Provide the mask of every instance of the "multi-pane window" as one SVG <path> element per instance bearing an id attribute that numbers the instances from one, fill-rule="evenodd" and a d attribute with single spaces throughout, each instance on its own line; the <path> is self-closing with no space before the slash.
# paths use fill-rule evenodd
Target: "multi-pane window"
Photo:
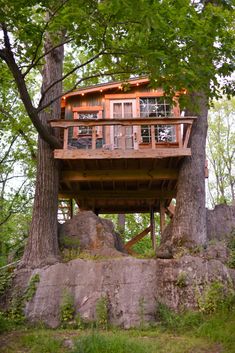
<path id="1" fill-rule="evenodd" d="M 170 116 L 171 112 L 171 106 L 169 102 L 163 97 L 153 97 L 149 98 L 140 98 L 140 117 L 143 118 L 153 117 L 160 118 L 166 118 Z M 176 138 L 175 133 L 175 128 L 170 125 L 156 125 L 155 128 L 155 138 L 156 142 L 174 142 Z M 141 126 L 141 135 L 143 143 L 151 143 L 151 130 L 149 125 Z"/>
<path id="2" fill-rule="evenodd" d="M 132 118 L 133 116 L 133 102 L 131 101 L 121 101 L 119 102 L 112 102 L 112 117 L 117 119 L 121 119 L 126 118 L 124 119 Z M 134 145 L 133 138 L 133 126 L 129 126 L 124 128 L 125 140 L 124 144 L 126 149 L 133 149 Z M 123 130 L 121 126 L 119 125 L 115 125 L 113 131 L 114 137 L 113 139 L 115 148 L 121 148 L 122 144 L 122 138 Z"/>
<path id="3" fill-rule="evenodd" d="M 79 112 L 78 117 L 80 120 L 97 119 L 97 113 L 80 113 Z M 80 126 L 79 125 L 78 132 L 79 134 L 86 135 L 91 135 L 92 133 L 92 127 Z"/>
<path id="4" fill-rule="evenodd" d="M 140 98 L 140 117 L 166 117 L 170 115 L 171 111 L 171 106 L 164 97 L 154 97 L 150 98 Z"/>

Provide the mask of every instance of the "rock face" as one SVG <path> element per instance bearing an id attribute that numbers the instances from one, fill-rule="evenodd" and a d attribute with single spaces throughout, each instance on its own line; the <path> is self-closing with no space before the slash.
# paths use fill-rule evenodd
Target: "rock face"
<path id="1" fill-rule="evenodd" d="M 59 242 L 62 247 L 69 248 L 79 248 L 80 251 L 90 251 L 93 253 L 97 253 L 110 256 L 115 254 L 118 255 L 117 250 L 122 252 L 125 248 L 122 245 L 120 237 L 115 233 L 113 224 L 110 220 L 103 219 L 97 216 L 91 211 L 81 211 L 71 219 L 66 222 L 60 226 L 59 231 Z"/>
<path id="2" fill-rule="evenodd" d="M 212 210 L 207 210 L 207 234 L 208 240 L 214 240 L 212 239 L 218 240 L 220 241 L 224 239 L 234 230 L 235 230 L 235 206 L 230 206 L 222 204 L 223 205 L 218 205 Z"/>
<path id="3" fill-rule="evenodd" d="M 66 291 L 72 295 L 77 312 L 86 320 L 94 320 L 96 316 L 96 305 L 99 298 L 106 297 L 108 301 L 109 319 L 111 323 L 127 328 L 138 325 L 142 322 L 149 322 L 155 319 L 157 304 L 161 302 L 174 309 L 191 308 L 197 308 L 198 293 L 202 293 L 209 284 L 214 281 L 221 281 L 225 287 L 231 287 L 231 283 L 235 284 L 235 270 L 229 270 L 218 260 L 208 260 L 187 255 L 179 259 L 168 260 L 158 259 L 141 260 L 127 256 L 122 258 L 98 261 L 76 259 L 66 263 L 60 263 L 38 270 L 33 270 L 32 275 L 38 272 L 40 279 L 35 296 L 25 307 L 25 313 L 30 322 L 43 322 L 52 327 L 57 327 L 60 322 L 60 306 Z M 19 273 L 21 280 L 23 275 Z"/>

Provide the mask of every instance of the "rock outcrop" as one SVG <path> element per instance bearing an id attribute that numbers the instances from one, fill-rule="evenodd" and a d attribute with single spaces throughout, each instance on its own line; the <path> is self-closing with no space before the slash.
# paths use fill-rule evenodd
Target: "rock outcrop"
<path id="1" fill-rule="evenodd" d="M 111 323 L 126 328 L 137 326 L 142 322 L 149 322 L 155 319 L 157 304 L 161 302 L 176 310 L 187 308 L 193 309 L 197 307 L 198 294 L 202 293 L 213 281 L 220 281 L 226 289 L 231 287 L 231 283 L 235 284 L 235 270 L 230 270 L 218 260 L 208 260 L 187 255 L 179 259 L 164 260 L 160 259 L 138 259 L 127 256 L 122 258 L 97 261 L 76 259 L 66 263 L 58 263 L 52 266 L 33 271 L 32 275 L 38 272 L 40 279 L 35 296 L 26 306 L 25 313 L 30 322 L 43 322 L 51 327 L 57 327 L 60 322 L 60 308 L 65 292 L 69 292 L 73 297 L 76 310 L 84 320 L 96 320 L 96 305 L 98 300 L 103 297 L 107 297 L 109 313 L 109 319 Z"/>
<path id="2" fill-rule="evenodd" d="M 225 239 L 226 240 L 231 233 L 231 232 L 235 231 L 235 206 L 230 206 L 223 204 L 219 205 L 218 205 L 212 210 L 207 210 L 207 237 L 209 241 L 212 240 L 216 240 L 220 241 Z"/>
<path id="3" fill-rule="evenodd" d="M 59 243 L 62 248 L 72 249 L 78 249 L 82 252 L 83 251 L 87 251 L 93 254 L 97 254 L 107 256 L 122 256 L 120 252 L 124 252 L 124 247 L 122 243 L 121 239 L 115 231 L 113 223 L 109 220 L 104 219 L 97 216 L 91 211 L 81 211 L 71 219 L 67 221 L 59 227 Z"/>

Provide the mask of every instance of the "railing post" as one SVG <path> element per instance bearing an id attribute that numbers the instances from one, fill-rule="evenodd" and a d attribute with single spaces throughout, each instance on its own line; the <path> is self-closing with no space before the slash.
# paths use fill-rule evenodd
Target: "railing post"
<path id="1" fill-rule="evenodd" d="M 155 126 L 153 125 L 151 125 L 151 141 L 152 149 L 155 149 L 156 148 L 155 133 Z"/>
<path id="2" fill-rule="evenodd" d="M 68 149 L 68 128 L 64 128 L 64 138 L 63 145 L 63 149 Z"/>
<path id="3" fill-rule="evenodd" d="M 92 150 L 95 150 L 96 148 L 96 127 L 94 126 L 92 126 Z"/>
<path id="4" fill-rule="evenodd" d="M 121 128 L 121 149 L 125 150 L 125 143 L 126 131 L 126 127 L 122 125 Z"/>

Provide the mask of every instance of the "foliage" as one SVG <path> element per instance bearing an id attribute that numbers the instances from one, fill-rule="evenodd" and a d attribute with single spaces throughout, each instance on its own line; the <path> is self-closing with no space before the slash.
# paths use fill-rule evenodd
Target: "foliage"
<path id="1" fill-rule="evenodd" d="M 106 332 L 90 330 L 81 332 L 76 330 L 52 330 L 25 328 L 20 330 L 14 331 L 9 335 L 1 335 L 0 340 L 1 348 L 3 352 L 11 353 L 27 351 L 35 353 L 50 353 L 54 352 L 63 353 L 67 353 L 71 352 L 66 343 L 69 341 L 74 344 L 73 353 L 89 353 L 87 352 L 98 353 L 138 352 L 159 353 L 216 352 L 221 351 L 225 353 L 234 353 L 235 339 L 234 333 L 235 327 L 234 305 L 226 310 L 219 311 L 210 315 L 199 313 L 190 312 L 178 314 L 178 320 L 172 321 L 170 325 L 163 321 L 155 327 L 148 327 L 148 329 L 135 329 L 123 330 L 114 328 Z M 169 317 L 169 309 L 165 307 L 164 309 L 167 314 Z M 1 314 L 0 316 L 0 328 L 1 326 Z"/>
<path id="2" fill-rule="evenodd" d="M 36 274 L 31 277 L 28 285 L 26 290 L 24 294 L 24 301 L 28 301 L 32 300 L 35 294 L 37 289 L 37 285 L 40 281 L 40 277 L 39 274 Z"/>
<path id="3" fill-rule="evenodd" d="M 226 308 L 230 306 L 234 302 L 235 296 L 235 294 L 232 288 L 231 289 L 226 289 L 224 285 L 220 282 L 219 281 L 215 281 L 211 283 L 203 290 L 203 292 L 198 294 L 198 305 L 200 312 L 207 314 L 209 314 L 214 313 L 220 309 Z"/>
<path id="4" fill-rule="evenodd" d="M 97 300 L 96 307 L 96 324 L 97 328 L 104 329 L 106 329 L 107 331 L 108 325 L 108 299 L 106 296 L 102 296 Z"/>
<path id="5" fill-rule="evenodd" d="M 9 267 L 8 268 L 2 269 L 0 271 L 0 296 L 4 294 L 7 289 L 10 288 L 12 279 L 13 277 L 13 268 Z"/>
<path id="6" fill-rule="evenodd" d="M 23 293 L 19 293 L 13 291 L 11 300 L 10 305 L 6 313 L 7 317 L 11 323 L 16 325 L 23 324 L 25 321 L 24 309 L 26 302 L 32 300 L 36 292 L 37 288 L 37 284 L 39 283 L 40 279 L 40 278 L 39 274 L 36 274 L 32 276 L 31 277 L 27 287 L 26 288 Z"/>
<path id="7" fill-rule="evenodd" d="M 61 326 L 64 328 L 68 327 L 72 327 L 75 323 L 74 319 L 75 315 L 74 297 L 73 297 L 71 293 L 66 290 L 64 292 L 60 306 L 60 316 Z"/>
<path id="8" fill-rule="evenodd" d="M 90 335 L 82 337 L 76 341 L 75 346 L 73 353 L 124 353 L 122 352 L 129 353 L 134 353 L 132 352 L 141 353 L 145 353 L 148 348 L 147 344 L 144 345 L 140 343 L 135 342 L 134 340 L 130 340 L 121 335 L 108 336 L 95 333 Z"/>
<path id="9" fill-rule="evenodd" d="M 235 162 L 235 137 L 234 120 L 235 116 L 234 112 L 235 108 L 235 98 L 233 98 L 229 101 L 224 98 L 221 100 L 214 103 L 209 113 L 209 127 L 208 132 L 207 155 L 209 162 L 209 181 L 208 185 L 209 189 L 209 196 L 210 202 L 213 207 L 217 204 L 221 203 L 225 203 L 229 204 L 235 197 L 235 172 L 234 168 Z"/>
<path id="10" fill-rule="evenodd" d="M 80 250 L 76 249 L 64 249 L 61 251 L 62 257 L 64 262 L 67 262 L 80 257 Z"/>
<path id="11" fill-rule="evenodd" d="M 228 247 L 230 252 L 228 264 L 229 267 L 235 269 L 235 229 L 230 235 L 230 239 L 228 243 Z"/>
<path id="12" fill-rule="evenodd" d="M 204 318 L 200 312 L 187 311 L 183 313 L 179 314 L 175 312 L 170 309 L 164 304 L 159 302 L 160 303 L 157 303 L 156 313 L 156 317 L 163 327 L 167 329 L 175 330 L 180 331 L 178 330 L 190 329 L 194 327 L 198 327 Z"/>
<path id="13" fill-rule="evenodd" d="M 132 239 L 136 235 L 142 231 L 149 226 L 150 222 L 150 215 L 146 213 L 141 214 L 137 213 L 133 214 L 125 214 L 125 228 L 124 235 L 122 235 L 123 241 L 126 242 Z M 133 246 L 132 249 L 134 252 L 144 258 L 150 258 L 154 256 L 152 249 L 152 245 L 150 235 L 147 235 Z M 101 216 L 114 222 L 117 233 L 118 231 L 118 226 L 117 215 L 111 214 L 106 214 Z M 159 215 L 155 213 L 155 233 L 159 235 L 160 229 L 159 222 Z M 160 237 L 157 237 L 157 243 L 160 243 Z"/>
<path id="14" fill-rule="evenodd" d="M 187 286 L 187 276 L 186 272 L 182 271 L 183 272 L 180 272 L 177 278 L 176 284 L 179 288 L 183 288 Z"/>
<path id="15" fill-rule="evenodd" d="M 29 333 L 29 334 L 22 337 L 21 337 L 20 341 L 20 345 L 22 345 L 22 347 L 26 347 L 33 353 L 49 353 L 62 352 L 62 344 L 61 339 L 56 338 L 52 337 L 51 336 L 49 332 L 47 333 L 38 333 L 34 332 L 36 333 Z"/>
<path id="16" fill-rule="evenodd" d="M 21 257 L 22 253 L 28 233 L 34 187 L 33 187 L 35 168 L 35 160 L 36 156 L 35 147 L 35 133 L 24 110 L 22 102 L 17 96 L 17 92 L 9 77 L 9 81 L 0 82 L 0 173 L 0 231 L 1 235 L 0 246 L 0 267 Z M 4 75 L 8 77 L 7 73 L 3 70 Z"/>

